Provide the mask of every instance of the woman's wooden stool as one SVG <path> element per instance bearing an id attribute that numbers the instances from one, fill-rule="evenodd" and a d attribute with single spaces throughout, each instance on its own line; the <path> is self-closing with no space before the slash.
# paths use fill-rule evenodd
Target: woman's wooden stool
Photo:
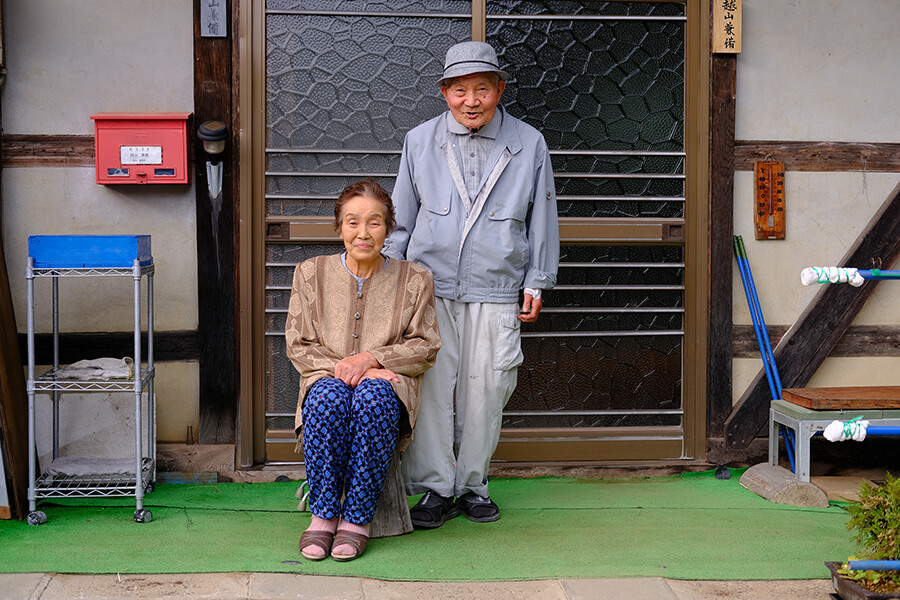
<path id="1" fill-rule="evenodd" d="M 385 481 L 370 528 L 369 538 L 377 538 L 394 536 L 413 532 L 413 527 L 411 521 L 408 501 L 401 473 L 400 462 L 400 451 L 396 450 L 388 472 Z M 304 481 L 298 489 L 297 497 L 301 499 L 297 509 L 304 512 L 308 510 L 306 499 L 308 495 L 308 484 Z"/>

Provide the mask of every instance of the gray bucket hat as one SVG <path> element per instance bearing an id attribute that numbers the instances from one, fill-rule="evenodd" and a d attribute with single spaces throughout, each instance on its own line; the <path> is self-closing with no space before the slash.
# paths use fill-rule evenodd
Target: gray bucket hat
<path id="1" fill-rule="evenodd" d="M 499 68 L 498 59 L 495 51 L 487 42 L 473 41 L 457 43 L 449 49 L 446 54 L 443 76 L 438 80 L 438 84 L 442 86 L 445 79 L 483 72 L 493 72 L 498 74 L 501 80 L 505 81 L 509 80 L 509 75 Z"/>

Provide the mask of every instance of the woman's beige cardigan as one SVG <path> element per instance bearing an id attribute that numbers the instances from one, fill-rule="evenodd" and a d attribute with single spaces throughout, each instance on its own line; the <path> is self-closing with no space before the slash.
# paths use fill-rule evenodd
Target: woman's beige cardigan
<path id="1" fill-rule="evenodd" d="M 391 385 L 408 414 L 408 422 L 401 422 L 399 448 L 402 452 L 410 441 L 419 408 L 419 391 L 421 375 L 433 365 L 441 343 L 434 304 L 434 287 L 431 272 L 413 263 L 393 259 L 363 283 L 362 291 L 358 294 L 356 281 L 343 266 L 339 255 L 318 256 L 299 264 L 295 269 L 286 326 L 286 352 L 301 376 L 295 423 L 296 432 L 300 432 L 302 403 L 313 383 L 324 377 L 334 377 L 335 364 L 345 357 L 367 351 L 385 368 L 399 374 L 400 381 Z"/>

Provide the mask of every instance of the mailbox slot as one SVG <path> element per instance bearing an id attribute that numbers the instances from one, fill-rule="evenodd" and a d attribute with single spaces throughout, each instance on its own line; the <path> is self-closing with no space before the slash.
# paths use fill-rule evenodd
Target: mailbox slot
<path id="1" fill-rule="evenodd" d="M 98 113 L 91 116 L 95 124 L 96 179 L 98 184 L 189 184 L 188 136 L 191 113 Z"/>

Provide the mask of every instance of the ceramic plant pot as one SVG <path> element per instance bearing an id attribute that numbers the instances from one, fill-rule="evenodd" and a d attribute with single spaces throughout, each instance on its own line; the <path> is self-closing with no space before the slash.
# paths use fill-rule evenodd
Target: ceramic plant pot
<path id="1" fill-rule="evenodd" d="M 825 565 L 830 569 L 833 587 L 837 594 L 844 600 L 865 600 L 900 599 L 900 591 L 891 593 L 878 593 L 870 591 L 853 581 L 841 575 L 838 571 L 843 563 L 841 562 L 826 561 Z"/>

